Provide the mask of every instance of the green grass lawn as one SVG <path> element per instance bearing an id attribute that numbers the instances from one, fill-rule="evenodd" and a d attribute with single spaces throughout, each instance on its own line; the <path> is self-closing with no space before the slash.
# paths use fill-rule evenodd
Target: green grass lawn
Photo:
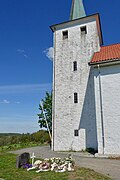
<path id="1" fill-rule="evenodd" d="M 16 150 L 26 148 L 38 146 L 43 146 L 47 144 L 43 144 L 30 142 L 28 143 L 24 143 L 14 144 L 3 146 L 0 147 L 0 152 L 4 152 L 12 150 Z"/>
<path id="2" fill-rule="evenodd" d="M 110 178 L 103 176 L 98 173 L 94 172 L 93 170 L 82 168 L 75 168 L 75 171 L 73 172 L 60 173 L 50 172 L 42 172 L 38 174 L 35 171 L 35 170 L 27 172 L 26 170 L 21 168 L 22 169 L 17 169 L 16 166 L 16 155 L 7 153 L 0 153 L 0 178 L 2 178 L 6 180 L 110 180 Z"/>

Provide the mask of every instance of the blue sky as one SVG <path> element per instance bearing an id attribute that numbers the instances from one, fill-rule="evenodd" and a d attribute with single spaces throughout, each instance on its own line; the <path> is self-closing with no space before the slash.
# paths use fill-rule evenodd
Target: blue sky
<path id="1" fill-rule="evenodd" d="M 19 133 L 31 132 L 29 133 L 39 130 L 38 120 L 37 113 L 39 113 L 38 106 L 41 98 L 44 98 L 46 91 L 51 91 L 52 83 L 52 62 L 50 59 L 52 55 L 52 45 L 53 47 L 52 33 L 49 27 L 51 25 L 69 20 L 70 9 L 71 5 L 71 0 L 59 0 L 61 1 L 51 0 L 53 1 L 48 0 L 44 1 L 40 0 L 0 0 L 0 78 L 0 132 L 21 132 Z M 117 43 L 120 43 L 120 13 L 119 9 L 120 5 L 120 1 L 118 0 L 112 1 L 114 0 L 88 0 L 84 0 L 85 8 L 87 15 L 93 14 L 98 12 L 100 13 L 103 36 L 104 44 L 105 45 Z"/>

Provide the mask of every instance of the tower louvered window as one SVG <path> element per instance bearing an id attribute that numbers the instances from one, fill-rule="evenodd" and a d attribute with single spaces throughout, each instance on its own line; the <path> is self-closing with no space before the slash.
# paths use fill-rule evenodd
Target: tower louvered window
<path id="1" fill-rule="evenodd" d="M 81 29 L 81 33 L 82 35 L 87 34 L 87 30 L 86 26 L 84 26 L 79 29 Z"/>
<path id="2" fill-rule="evenodd" d="M 68 39 L 68 31 L 64 31 L 62 32 L 63 34 L 63 40 L 66 39 Z"/>

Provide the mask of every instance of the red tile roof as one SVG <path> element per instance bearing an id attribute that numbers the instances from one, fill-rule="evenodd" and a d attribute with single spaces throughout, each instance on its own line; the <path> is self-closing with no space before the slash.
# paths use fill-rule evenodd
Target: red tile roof
<path id="1" fill-rule="evenodd" d="M 105 46 L 101 47 L 99 52 L 94 53 L 93 57 L 90 63 L 90 64 L 95 63 L 97 63 L 101 62 L 100 63 L 104 61 L 105 63 L 105 61 L 107 62 L 116 60 L 120 59 L 120 44 L 112 44 L 114 45 Z"/>

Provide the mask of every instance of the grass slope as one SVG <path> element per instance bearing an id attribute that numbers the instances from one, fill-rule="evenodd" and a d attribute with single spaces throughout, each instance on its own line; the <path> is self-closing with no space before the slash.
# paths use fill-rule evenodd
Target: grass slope
<path id="1" fill-rule="evenodd" d="M 16 150 L 26 148 L 38 146 L 44 146 L 44 144 L 37 143 L 31 142 L 29 143 L 24 143 L 14 144 L 3 146 L 0 147 L 0 152 L 4 152 L 12 150 Z"/>
<path id="2" fill-rule="evenodd" d="M 27 172 L 26 170 L 21 168 L 22 169 L 18 169 L 14 166 L 16 166 L 16 155 L 7 153 L 0 153 L 0 178 L 2 178 L 5 180 L 110 180 L 110 178 L 102 175 L 93 171 L 93 170 L 82 168 L 75 168 L 77 169 L 73 172 L 60 173 L 50 172 L 42 172 L 38 174 L 34 171 Z"/>

